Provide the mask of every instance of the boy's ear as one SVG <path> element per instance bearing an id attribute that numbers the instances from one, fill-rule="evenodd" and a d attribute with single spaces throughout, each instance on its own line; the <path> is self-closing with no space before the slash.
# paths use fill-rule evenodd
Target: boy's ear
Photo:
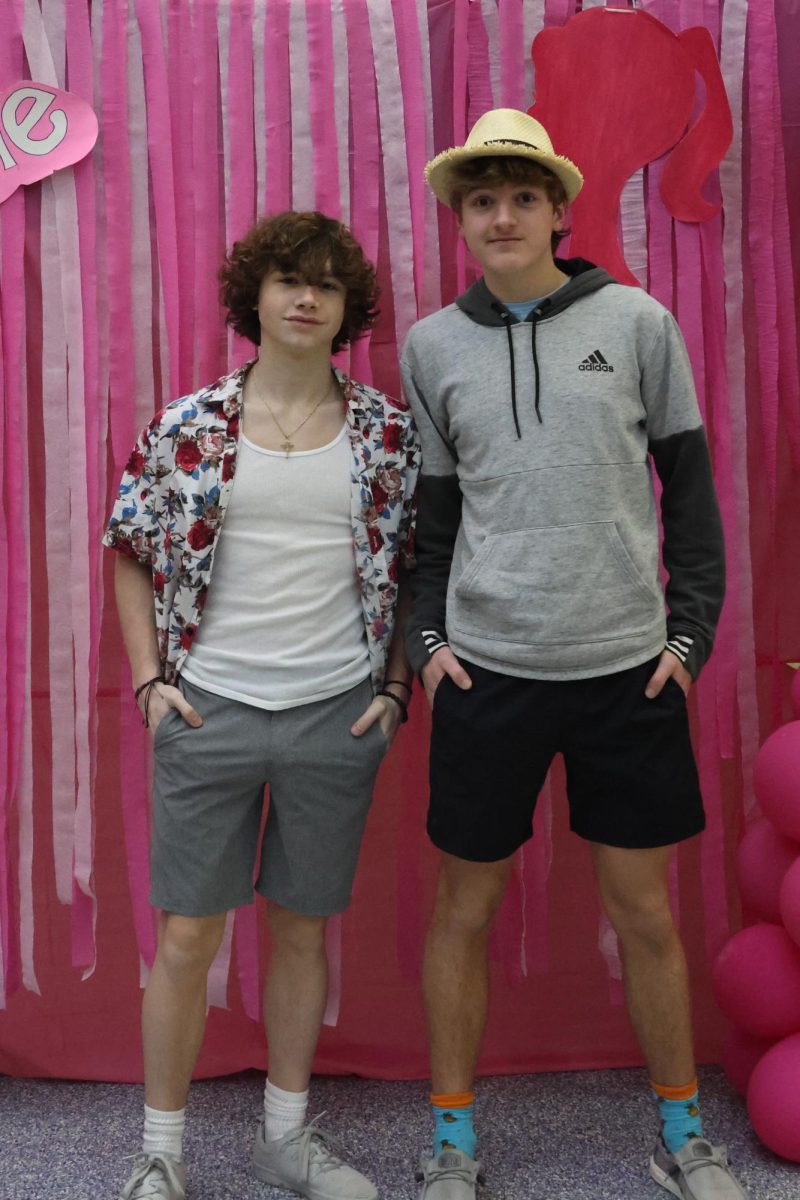
<path id="1" fill-rule="evenodd" d="M 556 230 L 560 231 L 563 227 L 566 215 L 566 204 L 560 204 L 554 207 L 554 222 Z"/>

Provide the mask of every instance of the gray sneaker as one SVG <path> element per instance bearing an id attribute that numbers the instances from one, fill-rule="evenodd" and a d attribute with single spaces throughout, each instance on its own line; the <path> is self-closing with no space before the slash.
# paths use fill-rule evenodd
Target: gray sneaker
<path id="1" fill-rule="evenodd" d="M 423 1184 L 418 1200 L 476 1200 L 478 1183 L 484 1183 L 480 1163 L 470 1158 L 465 1152 L 453 1149 L 447 1149 L 429 1160 L 423 1155 L 416 1176 L 417 1181 Z"/>
<path id="2" fill-rule="evenodd" d="M 134 1157 L 134 1169 L 117 1200 L 185 1200 L 186 1171 L 184 1163 L 171 1154 L 163 1152 L 157 1154 L 141 1153 Z"/>
<path id="3" fill-rule="evenodd" d="M 654 1180 L 681 1200 L 749 1200 L 749 1194 L 736 1179 L 731 1170 L 727 1158 L 727 1152 L 724 1146 L 713 1146 L 703 1138 L 692 1138 L 674 1154 L 669 1151 L 660 1136 L 650 1161 L 650 1174 Z"/>
<path id="4" fill-rule="evenodd" d="M 290 1133 L 277 1140 L 266 1140 L 263 1118 L 257 1132 L 252 1159 L 253 1173 L 263 1182 L 298 1193 L 310 1200 L 378 1200 L 378 1192 L 372 1183 L 358 1172 L 344 1163 L 334 1151 L 342 1149 L 331 1136 L 312 1123 Z"/>

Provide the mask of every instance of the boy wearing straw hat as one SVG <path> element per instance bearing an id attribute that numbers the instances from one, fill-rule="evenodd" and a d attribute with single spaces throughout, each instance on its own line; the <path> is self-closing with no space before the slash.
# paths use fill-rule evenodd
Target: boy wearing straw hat
<path id="1" fill-rule="evenodd" d="M 259 221 L 233 248 L 220 273 L 228 324 L 259 347 L 258 357 L 216 383 L 166 406 L 144 429 L 127 466 L 103 541 L 115 550 L 118 609 L 139 708 L 154 741 L 151 902 L 161 910 L 158 949 L 144 997 L 145 1120 L 142 1148 L 118 1200 L 184 1200 L 186 1175 L 182 1150 L 186 1099 L 205 1028 L 207 974 L 224 935 L 227 914 L 259 892 L 266 900 L 272 954 L 264 1004 L 270 1068 L 251 1160 L 259 1180 L 316 1200 L 378 1200 L 374 1184 L 340 1159 L 334 1139 L 307 1118 L 308 1085 L 328 992 L 327 918 L 347 908 L 377 769 L 406 712 L 410 675 L 396 621 L 404 567 L 411 566 L 419 440 L 407 406 L 332 369 L 330 355 L 371 328 L 377 314 L 375 272 L 347 227 L 320 213 L 288 212 Z M 263 842 L 259 847 L 264 786 L 271 790 Z"/>
<path id="2" fill-rule="evenodd" d="M 669 907 L 667 873 L 676 843 L 701 831 L 704 818 L 686 711 L 687 693 L 710 652 L 724 593 L 723 541 L 708 452 L 684 344 L 672 315 L 642 290 L 620 285 L 592 263 L 553 257 L 583 177 L 573 162 L 555 152 L 545 129 L 526 113 L 501 108 L 483 115 L 463 146 L 447 150 L 427 165 L 425 177 L 441 202 L 455 209 L 461 235 L 484 274 L 463 296 L 412 328 L 402 355 L 403 382 L 420 430 L 424 453 L 412 609 L 406 635 L 409 660 L 420 673 L 433 709 L 428 830 L 442 857 L 437 899 L 426 947 L 424 989 L 431 1043 L 434 1149 L 419 1171 L 424 1200 L 472 1200 L 481 1176 L 472 1117 L 473 1083 L 487 1011 L 487 938 L 505 890 L 515 852 L 531 835 L 535 801 L 556 752 L 566 759 L 571 828 L 590 843 L 601 900 L 620 941 L 628 1010 L 648 1068 L 663 1123 L 649 1167 L 657 1183 L 690 1200 L 742 1200 L 744 1193 L 730 1172 L 724 1150 L 705 1141 L 699 1113 L 685 956 Z M 659 581 L 659 541 L 650 459 L 661 479 L 666 597 Z"/>

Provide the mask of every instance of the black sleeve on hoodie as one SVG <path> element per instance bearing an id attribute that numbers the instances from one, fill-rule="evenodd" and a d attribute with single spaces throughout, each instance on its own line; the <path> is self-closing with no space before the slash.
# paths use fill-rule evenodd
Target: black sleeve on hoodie
<path id="1" fill-rule="evenodd" d="M 456 467 L 456 451 L 442 425 L 444 415 L 433 416 L 430 405 L 417 384 L 408 358 L 404 354 L 400 363 L 405 395 L 411 406 L 422 444 L 422 471 L 419 479 L 416 533 L 416 568 L 410 575 L 411 611 L 405 627 L 406 652 L 412 669 L 417 672 L 427 663 L 434 652 L 447 643 L 446 624 L 446 599 L 455 542 L 460 527 L 462 498 Z"/>
<path id="2" fill-rule="evenodd" d="M 669 577 L 666 589 L 667 617 L 667 648 L 679 658 L 692 677 L 696 678 L 710 654 L 725 592 L 725 562 L 722 524 L 714 484 L 705 431 L 700 426 L 649 442 L 649 448 L 662 486 L 663 560 Z"/>

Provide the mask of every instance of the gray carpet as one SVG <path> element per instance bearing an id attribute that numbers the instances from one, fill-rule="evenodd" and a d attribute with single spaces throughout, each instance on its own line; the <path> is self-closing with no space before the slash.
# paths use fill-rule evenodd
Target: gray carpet
<path id="1" fill-rule="evenodd" d="M 662 1200 L 668 1195 L 650 1180 L 645 1168 L 655 1130 L 655 1110 L 640 1070 L 618 1070 L 486 1078 L 478 1082 L 477 1111 L 481 1156 L 488 1176 L 483 1200 Z M 143 1094 L 139 1086 L 0 1078 L 0 1200 L 114 1200 L 131 1167 L 123 1157 L 138 1150 Z M 374 1178 L 383 1200 L 414 1200 L 413 1168 L 430 1135 L 426 1085 L 418 1082 L 384 1082 L 328 1077 L 312 1081 L 312 1112 L 327 1112 L 321 1123 L 348 1145 L 351 1163 Z M 266 1187 L 249 1176 L 247 1160 L 262 1097 L 263 1079 L 254 1073 L 194 1084 L 187 1112 L 185 1156 L 189 1170 L 189 1200 L 290 1200 L 290 1194 Z M 728 1145 L 739 1174 L 757 1200 L 799 1200 L 800 1166 L 779 1160 L 762 1147 L 750 1129 L 743 1102 L 729 1086 L 720 1068 L 701 1069 L 701 1095 L 707 1135 Z"/>

